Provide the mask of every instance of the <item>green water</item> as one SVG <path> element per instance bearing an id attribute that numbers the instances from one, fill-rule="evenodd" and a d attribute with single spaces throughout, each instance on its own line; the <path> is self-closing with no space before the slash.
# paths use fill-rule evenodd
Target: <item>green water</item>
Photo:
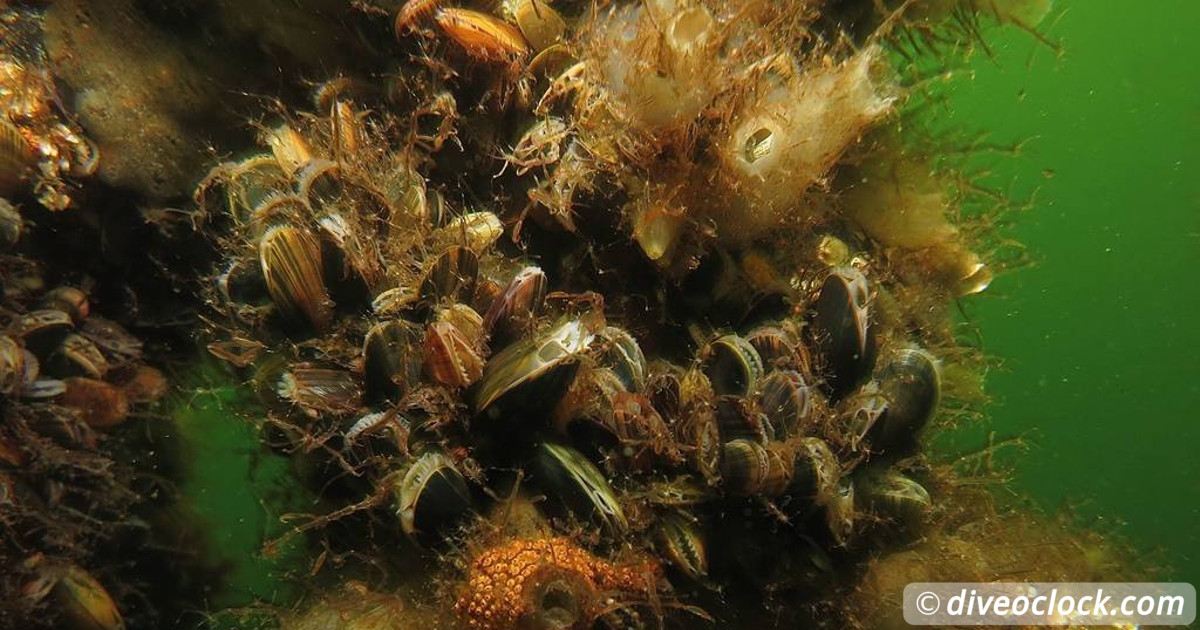
<path id="1" fill-rule="evenodd" d="M 998 144 L 1030 138 L 1019 157 L 996 165 L 996 181 L 1012 183 L 1018 196 L 1037 189 L 1036 205 L 1017 222 L 1013 236 L 1028 246 L 1038 264 L 1000 279 L 969 308 L 983 332 L 987 351 L 1003 359 L 1003 369 L 991 374 L 988 391 L 997 399 L 989 414 L 998 434 L 1034 430 L 1035 447 L 1019 464 L 1018 487 L 1052 510 L 1069 497 L 1083 516 L 1127 523 L 1121 531 L 1143 544 L 1161 546 L 1164 558 L 1177 568 L 1179 579 L 1200 582 L 1200 342 L 1200 168 L 1200 41 L 1193 29 L 1200 21 L 1200 4 L 1192 0 L 1075 1 L 1048 31 L 1065 47 L 1060 59 L 1019 31 L 994 36 L 995 60 L 979 57 L 971 63 L 975 79 L 957 84 L 952 104 L 958 124 L 990 131 Z"/>

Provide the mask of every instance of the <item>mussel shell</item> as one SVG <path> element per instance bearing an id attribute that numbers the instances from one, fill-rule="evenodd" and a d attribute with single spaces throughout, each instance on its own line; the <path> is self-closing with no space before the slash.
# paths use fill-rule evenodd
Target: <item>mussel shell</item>
<path id="1" fill-rule="evenodd" d="M 826 277 L 813 309 L 812 333 L 820 368 L 825 379 L 824 386 L 832 399 L 838 400 L 855 389 L 871 374 L 876 358 L 875 328 L 872 322 L 869 282 L 861 272 L 851 267 L 837 267 Z"/>
<path id="2" fill-rule="evenodd" d="M 241 260 L 234 260 L 215 280 L 217 291 L 226 304 L 256 306 L 269 303 L 270 298 L 261 266 L 257 261 Z"/>
<path id="3" fill-rule="evenodd" d="M 83 569 L 75 565 L 70 565 L 57 580 L 50 593 L 59 610 L 73 628 L 91 630 L 125 630 L 125 623 L 114 600 L 99 581 Z"/>
<path id="4" fill-rule="evenodd" d="M 682 382 L 679 374 L 672 371 L 655 371 L 648 378 L 645 391 L 651 402 L 661 415 L 670 422 L 678 421 L 682 407 Z"/>
<path id="5" fill-rule="evenodd" d="M 249 158 L 231 166 L 226 178 L 225 190 L 228 207 L 235 220 L 245 223 L 253 218 L 255 210 L 271 197 L 289 189 L 288 178 L 272 156 L 263 154 Z M 203 182 L 198 190 L 198 195 L 207 189 Z"/>
<path id="6" fill-rule="evenodd" d="M 629 525 L 616 494 L 600 471 L 583 454 L 569 447 L 551 443 L 543 443 L 538 449 L 532 463 L 535 482 L 552 498 L 581 520 L 596 523 L 612 535 L 624 534 L 628 529 Z"/>
<path id="7" fill-rule="evenodd" d="M 765 370 L 761 357 L 751 344 L 742 337 L 735 335 L 727 335 L 717 339 L 710 345 L 705 363 L 705 372 L 711 381 L 713 390 L 717 395 L 731 395 L 746 396 L 755 390 L 759 381 L 764 376 Z"/>
<path id="8" fill-rule="evenodd" d="M 419 380 L 422 367 L 421 332 L 416 326 L 400 320 L 377 323 L 366 335 L 363 347 L 365 387 L 368 400 L 376 402 L 384 400 L 397 401 L 406 394 L 410 386 Z"/>
<path id="9" fill-rule="evenodd" d="M 143 342 L 118 323 L 92 314 L 80 326 L 80 333 L 94 344 L 108 357 L 111 362 L 120 363 L 140 358 L 143 351 Z"/>
<path id="10" fill-rule="evenodd" d="M 8 251 L 14 247 L 20 239 L 24 231 L 24 221 L 19 211 L 5 199 L 0 198 L 0 253 Z"/>
<path id="11" fill-rule="evenodd" d="M 69 314 L 56 309 L 43 309 L 29 312 L 19 318 L 17 325 L 23 345 L 40 357 L 45 358 L 58 348 L 62 341 L 75 327 Z"/>
<path id="12" fill-rule="evenodd" d="M 940 398 L 940 371 L 936 359 L 925 350 L 907 348 L 899 351 L 881 370 L 878 377 L 881 394 L 887 401 L 888 407 L 875 424 L 870 435 L 871 443 L 888 454 L 902 454 L 916 449 L 919 434 L 935 415 Z"/>
<path id="13" fill-rule="evenodd" d="M 483 373 L 484 362 L 470 340 L 454 324 L 444 321 L 432 323 L 426 330 L 423 347 L 425 371 L 430 378 L 449 387 L 461 388 L 468 387 L 479 379 Z"/>
<path id="14" fill-rule="evenodd" d="M 545 378 L 552 372 L 560 368 L 577 365 L 577 357 L 587 350 L 595 337 L 584 322 L 577 320 L 567 320 L 547 332 L 529 340 L 516 343 L 493 356 L 486 365 L 474 399 L 476 412 L 483 412 L 504 395 L 523 385 Z"/>
<path id="15" fill-rule="evenodd" d="M 514 12 L 514 18 L 522 34 L 534 51 L 542 51 L 562 39 L 567 29 L 566 23 L 557 10 L 553 8 L 544 0 L 518 0 Z"/>
<path id="16" fill-rule="evenodd" d="M 75 287 L 61 286 L 53 289 L 45 294 L 40 301 L 40 308 L 57 310 L 67 313 L 77 326 L 89 316 L 90 308 L 87 294 Z"/>
<path id="17" fill-rule="evenodd" d="M 25 351 L 15 339 L 5 335 L 0 337 L 0 395 L 14 395 L 21 390 L 25 382 Z"/>
<path id="18" fill-rule="evenodd" d="M 808 429 L 813 405 L 812 398 L 814 394 L 799 373 L 791 370 L 777 370 L 766 377 L 762 383 L 758 400 L 760 409 L 765 414 L 779 439 L 805 435 Z"/>
<path id="19" fill-rule="evenodd" d="M 773 443 L 765 446 L 749 439 L 736 439 L 725 444 L 721 468 L 722 487 L 731 494 L 737 496 L 761 496 L 772 497 L 782 495 L 791 484 L 794 473 L 794 464 L 791 449 L 780 443 Z"/>
<path id="20" fill-rule="evenodd" d="M 0 194 L 9 194 L 20 190 L 24 185 L 36 162 L 36 158 L 29 145 L 16 126 L 6 118 L 2 118 L 0 122 Z"/>
<path id="21" fill-rule="evenodd" d="M 327 211 L 317 218 L 322 249 L 322 260 L 324 264 L 324 277 L 328 290 L 338 304 L 366 303 L 371 292 L 383 279 L 383 266 L 376 242 L 368 235 L 360 234 L 361 228 L 352 225 L 340 212 Z"/>
<path id="22" fill-rule="evenodd" d="M 854 451 L 879 450 L 876 441 L 881 428 L 877 425 L 889 410 L 889 401 L 882 393 L 877 382 L 868 382 L 854 395 L 846 399 L 844 404 L 848 405 L 846 421 L 846 433 L 849 437 L 849 445 Z"/>
<path id="23" fill-rule="evenodd" d="M 855 487 L 853 481 L 847 477 L 839 481 L 836 490 L 825 504 L 826 522 L 834 543 L 839 546 L 846 546 L 850 541 L 853 535 L 857 516 L 855 500 Z"/>
<path id="24" fill-rule="evenodd" d="M 474 502 L 465 479 L 450 457 L 440 451 L 429 451 L 420 456 L 393 487 L 393 493 L 402 531 L 419 544 L 426 545 L 432 544 L 447 537 L 472 513 Z"/>
<path id="25" fill-rule="evenodd" d="M 661 555 L 684 575 L 695 580 L 703 579 L 708 574 L 708 557 L 704 537 L 695 518 L 676 512 L 671 512 L 659 519 L 655 535 L 655 541 Z"/>
<path id="26" fill-rule="evenodd" d="M 932 508 L 932 500 L 927 490 L 918 482 L 904 475 L 894 472 L 888 472 L 868 478 L 860 485 L 866 506 L 875 514 L 902 525 L 911 526 L 919 525 L 927 519 Z"/>
<path id="27" fill-rule="evenodd" d="M 357 410 L 361 403 L 361 389 L 357 380 L 351 372 L 339 369 L 294 366 L 282 375 L 276 391 L 281 397 L 294 403 L 312 415 L 328 414 L 338 416 L 349 414 Z"/>
<path id="28" fill-rule="evenodd" d="M 445 302 L 468 302 L 473 297 L 478 277 L 479 258 L 469 247 L 455 246 L 442 253 L 428 270 L 418 292 L 421 301 L 430 306 Z"/>
<path id="29" fill-rule="evenodd" d="M 46 364 L 47 372 L 56 377 L 87 376 L 97 380 L 103 378 L 109 369 L 109 362 L 97 346 L 89 339 L 81 334 L 71 333 L 66 336 L 49 358 Z"/>
<path id="30" fill-rule="evenodd" d="M 546 275 L 539 267 L 530 266 L 522 269 L 492 302 L 484 319 L 484 327 L 492 336 L 493 342 L 499 345 L 504 344 L 532 330 L 537 318 L 543 310 L 548 286 Z"/>
<path id="31" fill-rule="evenodd" d="M 837 485 L 842 475 L 842 467 L 836 455 L 827 443 L 820 438 L 808 437 L 800 440 L 794 451 L 794 476 L 791 490 L 794 495 L 809 502 L 822 505 L 828 503 L 837 491 Z"/>
<path id="32" fill-rule="evenodd" d="M 434 241 L 446 245 L 456 244 L 464 246 L 477 254 L 481 254 L 490 248 L 503 235 L 503 222 L 494 214 L 490 212 L 472 212 L 455 217 L 445 222 L 445 226 L 439 229 L 434 235 Z M 438 194 L 436 199 L 430 202 L 431 206 L 445 205 Z M 444 209 L 439 211 L 445 213 Z"/>
<path id="33" fill-rule="evenodd" d="M 259 244 L 259 258 L 268 291 L 274 303 L 285 316 L 304 320 L 319 332 L 328 328 L 332 318 L 332 304 L 325 285 L 321 251 L 318 239 L 308 230 L 288 225 L 276 225 L 267 229 Z"/>
<path id="34" fill-rule="evenodd" d="M 596 461 L 605 457 L 605 453 L 615 449 L 620 442 L 613 411 L 619 394 L 625 391 L 622 383 L 611 370 L 604 368 L 580 370 L 555 409 L 553 416 L 554 427 L 558 435 Z"/>
<path id="35" fill-rule="evenodd" d="M 726 440 L 745 438 L 763 445 L 776 438 L 776 431 L 765 414 L 761 413 L 755 404 L 749 399 L 737 396 L 717 396 L 715 400 L 715 411 L 722 438 Z"/>
<path id="36" fill-rule="evenodd" d="M 800 362 L 796 341 L 784 329 L 774 326 L 765 326 L 756 329 L 747 334 L 745 338 L 753 346 L 768 369 L 781 367 L 790 368 L 798 367 Z"/>
<path id="37" fill-rule="evenodd" d="M 606 345 L 598 360 L 601 364 L 613 370 L 629 392 L 642 392 L 646 386 L 647 370 L 646 359 L 639 345 L 632 335 L 623 329 L 609 325 L 598 334 L 599 339 Z"/>

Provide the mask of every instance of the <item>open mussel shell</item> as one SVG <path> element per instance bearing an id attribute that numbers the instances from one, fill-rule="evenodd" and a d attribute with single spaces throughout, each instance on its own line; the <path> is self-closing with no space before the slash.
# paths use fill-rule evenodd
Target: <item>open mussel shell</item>
<path id="1" fill-rule="evenodd" d="M 708 556 L 704 537 L 695 518 L 678 512 L 670 512 L 658 520 L 655 532 L 655 543 L 661 555 L 673 566 L 690 579 L 702 581 L 708 574 Z"/>
<path id="2" fill-rule="evenodd" d="M 599 469 L 577 450 L 560 444 L 544 443 L 539 446 L 531 464 L 534 480 L 547 495 L 580 520 L 597 524 L 611 535 L 620 535 L 628 531 L 629 525 L 616 494 Z"/>
<path id="3" fill-rule="evenodd" d="M 460 327 L 449 321 L 439 321 L 431 324 L 426 330 L 423 346 L 425 372 L 433 380 L 447 386 L 457 388 L 465 388 L 479 380 L 483 373 L 484 361 L 468 333 L 464 333 Z"/>
<path id="4" fill-rule="evenodd" d="M 362 234 L 362 227 L 351 223 L 341 212 L 327 211 L 316 218 L 322 249 L 323 271 L 328 287 L 338 304 L 365 303 L 372 290 L 382 282 L 384 269 L 377 243 L 370 234 Z"/>
<path id="5" fill-rule="evenodd" d="M 62 341 L 74 328 L 74 324 L 69 314 L 56 309 L 42 309 L 32 311 L 21 316 L 16 324 L 23 346 L 38 356 L 43 358 L 47 357 L 58 348 Z"/>
<path id="6" fill-rule="evenodd" d="M 289 179 L 273 156 L 264 154 L 251 157 L 232 165 L 224 176 L 226 180 L 225 187 L 227 205 L 235 219 L 244 223 L 248 222 L 253 218 L 255 210 L 270 198 L 289 189 Z M 197 193 L 204 193 L 209 187 L 202 183 Z M 215 178 L 211 175 L 208 179 Z"/>
<path id="7" fill-rule="evenodd" d="M 639 345 L 632 335 L 623 329 L 609 325 L 596 335 L 605 348 L 598 358 L 600 363 L 612 370 L 620 379 L 629 392 L 640 392 L 644 390 L 647 378 L 647 368 L 646 359 Z"/>
<path id="8" fill-rule="evenodd" d="M 769 421 L 779 440 L 807 434 L 813 411 L 813 393 L 799 373 L 791 370 L 777 370 L 766 377 L 762 383 L 758 400 L 760 408 Z"/>
<path id="9" fill-rule="evenodd" d="M 95 379 L 102 379 L 109 370 L 109 363 L 105 356 L 96 345 L 89 338 L 77 333 L 70 333 L 62 341 L 59 346 L 51 355 L 46 364 L 47 372 L 54 376 L 62 378 L 73 376 L 85 376 Z"/>
<path id="10" fill-rule="evenodd" d="M 226 304 L 233 305 L 258 306 L 268 304 L 271 298 L 267 288 L 261 265 L 257 260 L 249 260 L 239 259 L 231 262 L 215 279 L 217 291 Z"/>
<path id="11" fill-rule="evenodd" d="M 932 500 L 927 490 L 918 482 L 902 474 L 890 471 L 885 473 L 868 477 L 860 485 L 865 505 L 874 514 L 904 527 L 916 527 L 927 520 L 932 509 Z"/>
<path id="12" fill-rule="evenodd" d="M 763 362 L 757 351 L 748 341 L 738 335 L 724 335 L 710 344 L 705 362 L 705 372 L 710 380 L 715 394 L 745 396 L 755 390 L 759 380 L 763 378 L 765 371 Z"/>
<path id="13" fill-rule="evenodd" d="M 847 406 L 846 413 L 846 433 L 849 438 L 849 445 L 854 451 L 881 450 L 877 438 L 881 429 L 878 424 L 888 411 L 890 402 L 881 391 L 877 382 L 872 381 L 865 384 L 854 394 L 845 400 L 843 404 Z"/>
<path id="14" fill-rule="evenodd" d="M 879 372 L 878 381 L 881 395 L 887 402 L 887 408 L 873 425 L 869 438 L 873 446 L 889 454 L 901 454 L 915 450 L 920 432 L 935 415 L 940 398 L 941 379 L 937 360 L 929 353 L 921 349 L 905 348 L 897 352 Z"/>
<path id="15" fill-rule="evenodd" d="M 813 308 L 812 333 L 819 367 L 825 379 L 824 386 L 832 399 L 838 400 L 855 389 L 871 374 L 876 358 L 875 328 L 872 323 L 869 282 L 861 272 L 851 267 L 837 267 L 826 277 Z"/>
<path id="16" fill-rule="evenodd" d="M 775 326 L 764 326 L 755 329 L 745 336 L 750 345 L 755 348 L 767 369 L 778 368 L 797 368 L 800 362 L 797 340 L 782 328 Z"/>
<path id="17" fill-rule="evenodd" d="M 420 300 L 429 307 L 445 302 L 457 302 L 468 303 L 474 295 L 478 274 L 479 258 L 471 249 L 461 246 L 454 246 L 442 253 L 428 270 L 418 292 Z"/>
<path id="18" fill-rule="evenodd" d="M 555 409 L 553 416 L 554 427 L 559 436 L 577 447 L 595 461 L 602 459 L 605 453 L 619 446 L 619 436 L 614 415 L 614 410 L 618 396 L 626 391 L 616 374 L 606 368 L 582 369 L 576 376 Z"/>
<path id="19" fill-rule="evenodd" d="M 400 319 L 378 323 L 370 329 L 365 337 L 363 352 L 366 395 L 369 401 L 377 402 L 385 400 L 398 401 L 420 377 L 422 366 L 422 340 L 419 328 Z"/>
<path id="20" fill-rule="evenodd" d="M 448 455 L 439 451 L 429 451 L 418 457 L 401 478 L 393 485 L 392 490 L 402 531 L 417 543 L 426 546 L 434 544 L 453 533 L 473 511 L 473 498 L 465 478 Z"/>
<path id="21" fill-rule="evenodd" d="M 324 283 L 321 247 L 316 237 L 306 229 L 290 225 L 282 224 L 269 227 L 259 242 L 259 258 L 268 292 L 277 308 L 287 317 L 304 320 L 319 332 L 327 329 L 332 319 L 332 304 Z"/>
<path id="22" fill-rule="evenodd" d="M 566 320 L 546 332 L 531 339 L 514 344 L 493 356 L 486 365 L 480 382 L 474 396 L 476 412 L 488 410 L 497 400 L 519 387 L 550 377 L 552 372 L 577 366 L 577 357 L 589 348 L 595 336 L 583 321 L 577 320 Z M 555 401 L 546 401 L 548 406 L 552 406 Z"/>
<path id="23" fill-rule="evenodd" d="M 496 298 L 492 300 L 484 320 L 484 327 L 490 334 L 494 344 L 503 345 L 533 330 L 536 321 L 543 311 L 548 284 L 545 273 L 537 266 L 529 266 L 520 270 Z"/>

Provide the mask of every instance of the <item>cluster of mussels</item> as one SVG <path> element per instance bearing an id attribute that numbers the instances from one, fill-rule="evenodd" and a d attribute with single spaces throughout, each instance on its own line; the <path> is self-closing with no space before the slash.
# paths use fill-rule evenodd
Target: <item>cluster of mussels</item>
<path id="1" fill-rule="evenodd" d="M 3 531 L 0 559 L 8 569 L 3 578 L 3 618 L 31 619 L 31 611 L 51 607 L 76 627 L 119 628 L 123 622 L 112 597 L 85 568 L 103 546 L 136 526 L 131 509 L 142 500 L 130 485 L 130 471 L 103 446 L 104 432 L 126 421 L 136 410 L 161 398 L 167 392 L 167 381 L 160 371 L 143 363 L 143 343 L 117 323 L 93 313 L 87 292 L 73 286 L 47 287 L 40 263 L 14 251 L 24 226 L 20 214 L 5 200 L 0 198 L 0 218 L 5 238 L 0 260 L 3 277 L 0 298 L 0 527 Z"/>
<path id="2" fill-rule="evenodd" d="M 226 217 L 222 267 L 208 287 L 210 353 L 246 371 L 265 401 L 264 436 L 273 445 L 295 455 L 335 508 L 298 529 L 303 532 L 387 502 L 398 529 L 420 549 L 465 550 L 467 575 L 453 580 L 458 621 L 473 629 L 637 627 L 674 611 L 706 617 L 748 591 L 784 593 L 833 573 L 836 559 L 921 525 L 933 509 L 918 442 L 942 401 L 942 363 L 956 348 L 949 303 L 986 288 L 992 274 L 958 216 L 954 178 L 878 124 L 899 110 L 902 92 L 882 50 L 908 4 L 870 19 L 823 2 L 735 3 L 665 0 L 598 5 L 515 0 L 489 12 L 412 0 L 395 13 L 394 29 L 412 55 L 386 90 L 342 76 L 319 86 L 312 113 L 281 113 L 281 123 L 261 126 L 261 151 L 214 167 L 195 192 L 203 217 Z M 530 500 L 539 526 L 498 535 L 484 524 Z M 966 3 L 954 11 L 921 5 L 921 25 L 975 11 Z"/>

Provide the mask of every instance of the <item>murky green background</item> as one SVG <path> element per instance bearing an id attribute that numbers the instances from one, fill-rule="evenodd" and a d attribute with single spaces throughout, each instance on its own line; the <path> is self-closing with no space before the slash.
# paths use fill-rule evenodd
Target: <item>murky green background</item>
<path id="1" fill-rule="evenodd" d="M 1038 263 L 1032 268 L 999 278 L 985 296 L 970 305 L 989 351 L 1003 360 L 1002 370 L 992 373 L 988 390 L 997 400 L 989 415 L 999 434 L 1032 431 L 1036 447 L 1019 462 L 1019 487 L 1051 510 L 1068 497 L 1082 515 L 1127 523 L 1122 531 L 1146 545 L 1159 545 L 1182 579 L 1200 583 L 1200 304 L 1200 36 L 1200 3 L 1193 0 L 1076 0 L 1059 19 L 1042 25 L 1065 47 L 1061 59 L 1017 30 L 992 38 L 996 59 L 976 58 L 971 64 L 975 79 L 958 84 L 952 103 L 957 124 L 992 131 L 992 139 L 1002 144 L 1029 138 L 1018 158 L 997 163 L 994 181 L 1011 182 L 1017 195 L 1037 189 L 1035 206 L 1020 219 L 1012 235 L 1028 246 Z"/>

